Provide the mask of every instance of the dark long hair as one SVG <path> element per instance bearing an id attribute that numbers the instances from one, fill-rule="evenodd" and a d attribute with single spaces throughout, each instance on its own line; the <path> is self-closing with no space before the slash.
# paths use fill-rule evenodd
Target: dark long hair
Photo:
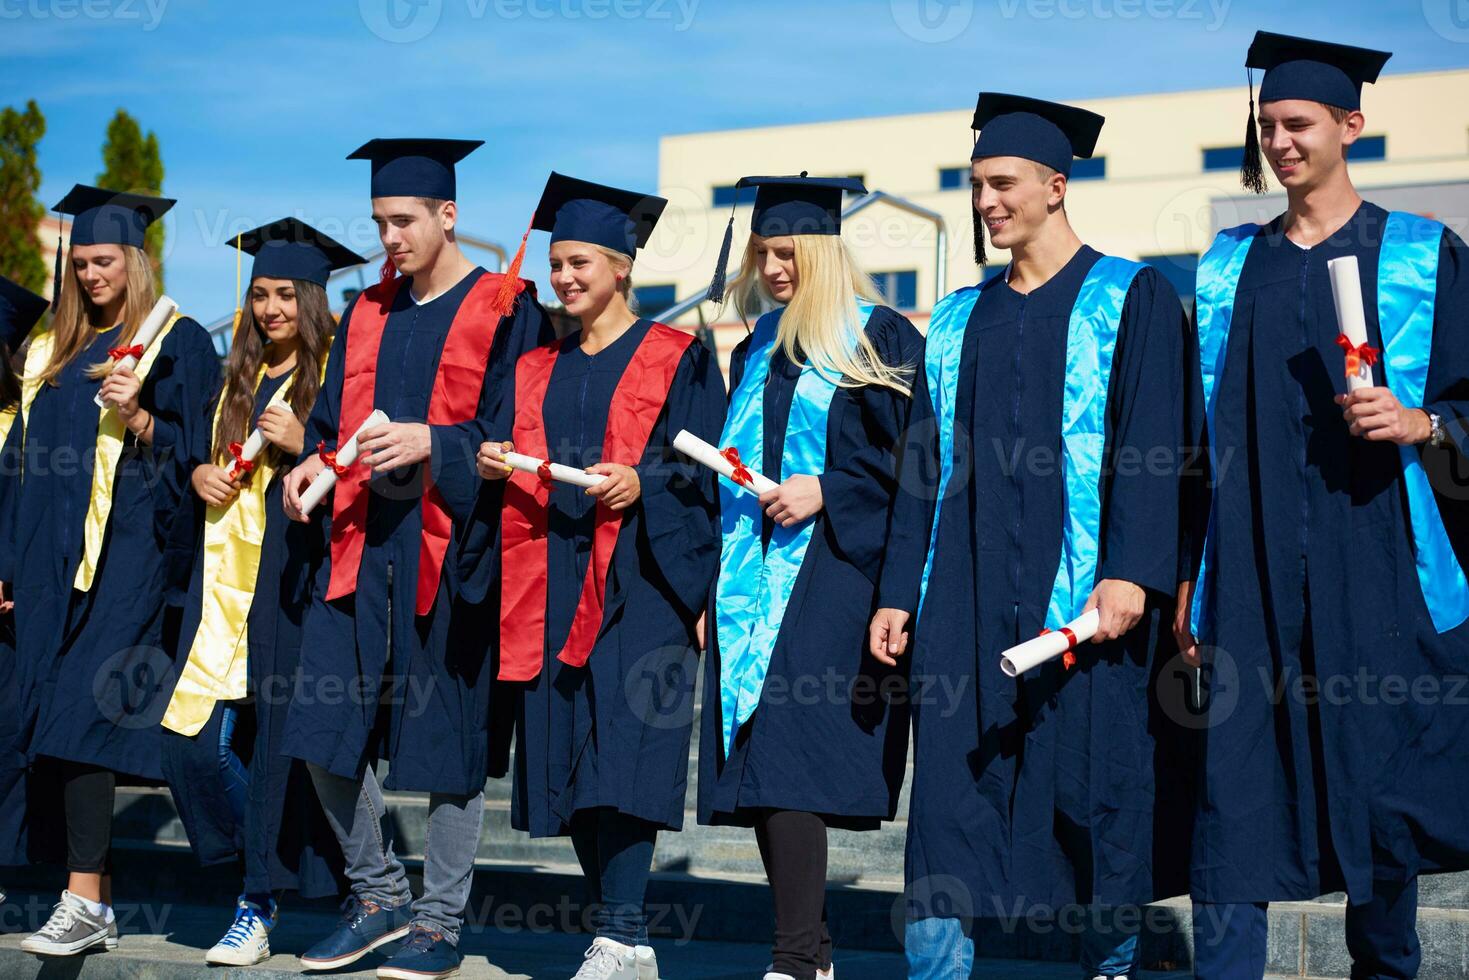
<path id="1" fill-rule="evenodd" d="M 228 448 L 231 442 L 245 442 L 255 425 L 253 416 L 257 379 L 265 358 L 266 336 L 255 320 L 248 291 L 242 299 L 242 315 L 225 366 L 225 383 L 214 437 L 212 457 L 218 465 L 229 465 L 234 460 Z M 299 341 L 295 367 L 286 400 L 299 421 L 304 424 L 317 397 L 321 379 L 321 370 L 336 327 L 324 287 L 313 282 L 293 280 L 297 305 L 296 323 Z M 285 460 L 285 454 L 277 447 L 268 444 L 266 451 L 269 464 L 279 467 Z"/>

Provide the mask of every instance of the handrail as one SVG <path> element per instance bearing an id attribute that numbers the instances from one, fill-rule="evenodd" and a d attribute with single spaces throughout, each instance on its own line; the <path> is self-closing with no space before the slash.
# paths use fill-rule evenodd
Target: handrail
<path id="1" fill-rule="evenodd" d="M 874 204 L 883 203 L 934 224 L 937 234 L 935 261 L 935 304 L 946 294 L 947 266 L 947 230 L 943 215 L 933 210 L 880 190 L 874 190 L 849 203 L 842 211 L 843 220 Z M 668 323 L 695 309 L 704 302 L 707 294 L 707 288 L 666 309 L 654 317 L 657 321 Z"/>

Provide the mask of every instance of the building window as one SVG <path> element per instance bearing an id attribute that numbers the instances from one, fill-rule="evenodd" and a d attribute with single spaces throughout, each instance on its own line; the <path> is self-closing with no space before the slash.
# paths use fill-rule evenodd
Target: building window
<path id="1" fill-rule="evenodd" d="M 1382 135 L 1360 137 L 1348 150 L 1348 160 L 1353 161 L 1383 160 L 1386 156 L 1386 137 Z"/>
<path id="2" fill-rule="evenodd" d="M 639 311 L 654 314 L 659 313 L 673 306 L 677 301 L 676 288 L 675 284 L 637 285 L 632 290 L 634 299 Z"/>
<path id="3" fill-rule="evenodd" d="M 1240 168 L 1244 155 L 1244 148 L 1241 144 L 1236 146 L 1204 148 L 1203 153 L 1203 171 L 1235 170 Z"/>
<path id="4" fill-rule="evenodd" d="M 1141 260 L 1155 268 L 1174 287 L 1180 298 L 1185 304 L 1189 304 L 1193 298 L 1195 290 L 1195 277 L 1199 256 L 1195 253 L 1173 253 L 1141 256 Z"/>
<path id="5" fill-rule="evenodd" d="M 916 308 L 917 278 L 916 269 L 873 273 L 872 277 L 886 305 L 898 310 L 912 310 Z"/>
<path id="6" fill-rule="evenodd" d="M 965 188 L 969 185 L 970 167 L 948 167 L 939 169 L 939 190 L 952 190 Z"/>
<path id="7" fill-rule="evenodd" d="M 1090 158 L 1079 158 L 1072 161 L 1070 180 L 1104 179 L 1106 175 L 1106 156 L 1099 156 Z"/>
<path id="8" fill-rule="evenodd" d="M 712 195 L 713 207 L 718 208 L 731 207 L 737 205 L 748 205 L 753 203 L 756 191 L 755 187 L 737 188 L 735 184 L 714 186 Z"/>

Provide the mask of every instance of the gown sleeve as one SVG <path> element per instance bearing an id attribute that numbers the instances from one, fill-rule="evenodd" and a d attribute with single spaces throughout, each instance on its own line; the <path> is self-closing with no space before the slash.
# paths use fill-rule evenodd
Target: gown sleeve
<path id="1" fill-rule="evenodd" d="M 432 456 L 435 482 L 453 518 L 460 523 L 467 520 L 474 511 L 484 488 L 475 466 L 475 458 L 480 444 L 495 437 L 490 434 L 500 401 L 504 397 L 507 379 L 513 379 L 513 366 L 522 354 L 553 337 L 550 321 L 530 288 L 519 295 L 508 319 L 499 329 L 487 365 L 478 408 L 474 418 L 462 423 L 431 426 Z"/>
<path id="2" fill-rule="evenodd" d="M 892 500 L 897 484 L 896 450 L 910 413 L 911 395 L 888 387 L 870 385 L 859 389 L 845 389 L 855 411 L 842 412 L 838 455 L 820 478 L 824 515 L 841 554 L 874 582 L 878 578 Z M 866 331 L 883 363 L 906 369 L 907 384 L 921 368 L 924 340 L 910 322 L 891 309 L 877 308 Z"/>
<path id="3" fill-rule="evenodd" d="M 1169 597 L 1176 592 L 1179 566 L 1178 543 L 1180 526 L 1179 455 L 1187 441 L 1184 432 L 1187 320 L 1175 291 L 1157 271 L 1149 267 L 1139 271 L 1126 300 L 1114 358 L 1108 397 L 1109 445 L 1104 470 L 1102 529 L 1096 578 L 1124 580 Z"/>
<path id="4" fill-rule="evenodd" d="M 897 455 L 897 485 L 888 526 L 888 535 L 878 582 L 878 607 L 900 609 L 912 613 L 916 611 L 922 574 L 927 559 L 932 527 L 936 515 L 940 467 L 937 426 L 924 368 L 921 361 L 914 373 L 908 422 Z"/>
<path id="5" fill-rule="evenodd" d="M 1425 388 L 1424 411 L 1441 415 L 1449 438 L 1439 451 L 1449 451 L 1449 443 L 1460 455 L 1469 457 L 1469 325 L 1469 251 L 1469 247 L 1453 232 L 1446 229 L 1441 240 L 1430 366 Z"/>
<path id="6" fill-rule="evenodd" d="M 640 483 L 641 536 L 673 596 L 691 617 L 703 609 L 718 563 L 720 537 L 717 510 L 717 474 L 673 449 L 671 440 L 683 429 L 714 445 L 722 433 L 726 409 L 726 393 L 715 355 L 697 341 L 686 349 L 674 376 L 663 413 L 651 433 L 642 463 L 637 467 Z"/>
<path id="7" fill-rule="evenodd" d="M 0 582 L 10 583 L 14 582 L 15 560 L 18 545 L 17 532 L 21 453 L 23 442 L 23 418 L 17 405 L 17 415 L 0 451 Z"/>
<path id="8" fill-rule="evenodd" d="M 336 449 L 339 427 L 340 409 L 345 373 L 344 360 L 350 316 L 360 298 L 360 294 L 344 313 L 338 325 L 328 352 L 326 369 L 318 392 L 318 396 L 306 421 L 303 448 L 296 464 L 316 454 L 318 444 L 323 443 L 328 450 Z"/>
<path id="9" fill-rule="evenodd" d="M 157 470 L 152 485 L 158 522 L 164 538 L 168 537 L 178 504 L 190 490 L 189 480 L 194 468 L 207 460 L 209 453 L 209 407 L 218 390 L 220 379 L 219 360 L 207 332 L 192 318 L 182 318 L 170 331 L 149 374 L 153 390 L 148 406 L 154 418 L 153 455 Z"/>
<path id="10" fill-rule="evenodd" d="M 1195 581 L 1201 563 L 1211 504 L 1210 473 L 1207 439 L 1207 424 L 1197 329 L 1190 321 L 1186 330 L 1184 368 L 1186 383 L 1184 406 L 1184 425 L 1185 437 L 1179 488 L 1180 504 L 1180 525 L 1178 557 L 1178 582 Z"/>

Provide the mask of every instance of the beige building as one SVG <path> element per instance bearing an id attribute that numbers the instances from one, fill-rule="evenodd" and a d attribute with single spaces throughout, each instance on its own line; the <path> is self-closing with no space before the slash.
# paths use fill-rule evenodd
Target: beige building
<path id="1" fill-rule="evenodd" d="M 857 175 L 867 186 L 941 215 L 946 227 L 947 282 L 939 283 L 935 225 L 880 202 L 844 222 L 844 236 L 896 306 L 907 309 L 922 326 L 937 294 L 975 282 L 982 275 L 973 264 L 968 173 L 972 108 L 951 111 L 669 136 L 660 143 L 659 187 L 671 206 L 637 265 L 636 280 L 643 309 L 652 315 L 705 289 L 713 270 L 737 178 L 749 174 Z M 1107 118 L 1093 161 L 1077 161 L 1068 195 L 1068 212 L 1082 239 L 1104 252 L 1156 262 L 1186 298 L 1192 295 L 1193 265 L 1219 227 L 1268 217 L 1283 209 L 1283 195 L 1251 196 L 1241 190 L 1237 175 L 1249 101 L 1243 84 L 1210 90 L 1078 101 Z M 1367 196 L 1388 207 L 1430 213 L 1462 233 L 1469 222 L 1469 73 L 1468 69 L 1389 75 L 1363 90 L 1366 132 L 1351 154 L 1354 180 Z M 743 198 L 735 216 L 734 265 L 747 233 L 750 210 Z M 686 326 L 717 319 L 718 309 L 707 303 L 675 321 Z M 722 354 L 744 333 L 737 327 L 717 331 Z M 1004 253 L 991 253 L 990 262 L 1004 262 Z"/>

